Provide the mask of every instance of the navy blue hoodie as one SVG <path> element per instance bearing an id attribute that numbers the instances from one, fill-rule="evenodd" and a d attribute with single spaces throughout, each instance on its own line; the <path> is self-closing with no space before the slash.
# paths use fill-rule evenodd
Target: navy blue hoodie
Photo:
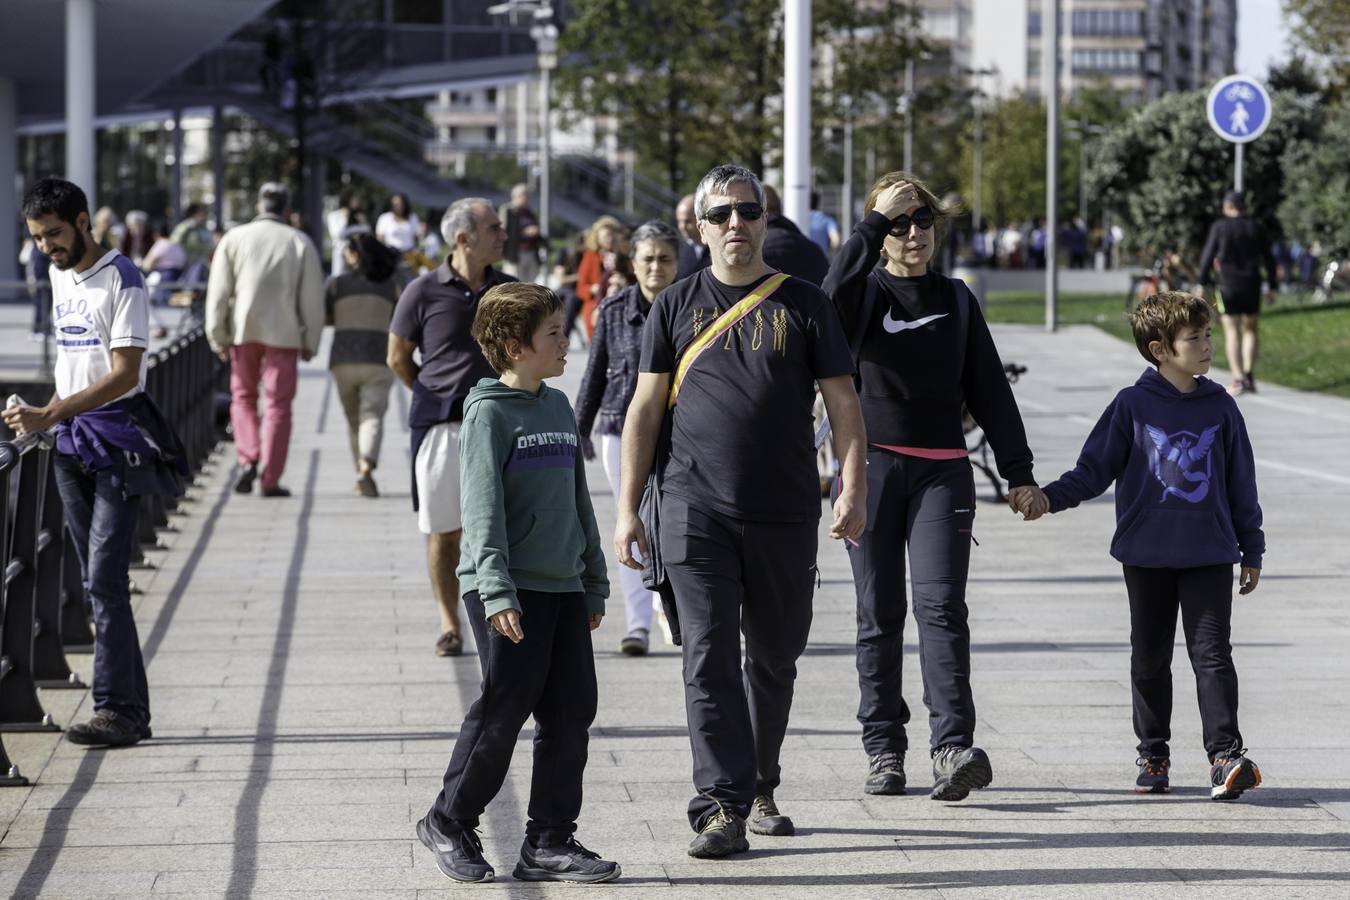
<path id="1" fill-rule="evenodd" d="M 1183 394 L 1154 369 L 1148 369 L 1134 385 L 1119 392 L 1088 437 L 1075 468 L 1044 488 L 1053 514 L 1100 495 L 1115 480 L 1117 524 L 1110 555 L 1128 565 L 1163 568 L 1184 568 L 1240 562 L 1243 566 L 1260 568 L 1265 545 L 1251 445 L 1237 404 L 1217 383 L 1203 377 L 1196 378 L 1196 390 Z"/>

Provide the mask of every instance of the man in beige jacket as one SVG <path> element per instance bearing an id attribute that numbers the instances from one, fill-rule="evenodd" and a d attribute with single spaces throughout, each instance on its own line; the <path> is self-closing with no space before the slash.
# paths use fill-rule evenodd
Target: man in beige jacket
<path id="1" fill-rule="evenodd" d="M 261 494 L 265 497 L 286 497 L 290 492 L 278 484 L 286 463 L 291 427 L 291 406 L 297 385 L 297 357 L 308 362 L 317 351 L 324 323 L 323 274 L 318 253 L 308 237 L 282 220 L 290 201 L 287 189 L 279 183 L 266 183 L 259 190 L 256 219 L 227 231 L 216 250 L 210 271 L 206 307 L 207 336 L 213 349 L 231 364 L 231 417 L 240 471 L 234 487 L 238 493 L 250 493 L 261 461 Z M 260 436 L 258 398 L 260 380 L 265 394 Z"/>

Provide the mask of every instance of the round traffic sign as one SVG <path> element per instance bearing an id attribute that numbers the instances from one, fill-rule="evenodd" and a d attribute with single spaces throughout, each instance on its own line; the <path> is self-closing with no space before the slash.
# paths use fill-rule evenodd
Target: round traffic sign
<path id="1" fill-rule="evenodd" d="M 1236 143 L 1245 143 L 1254 140 L 1264 132 L 1270 123 L 1272 112 L 1272 104 L 1268 93 L 1260 82 L 1248 76 L 1234 75 L 1222 79 L 1214 85 L 1209 94 L 1207 104 L 1208 120 L 1213 130 L 1225 140 Z"/>

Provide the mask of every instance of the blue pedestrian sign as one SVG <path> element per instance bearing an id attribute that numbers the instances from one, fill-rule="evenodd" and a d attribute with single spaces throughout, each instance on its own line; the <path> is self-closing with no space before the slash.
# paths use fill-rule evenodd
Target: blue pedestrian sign
<path id="1" fill-rule="evenodd" d="M 1247 76 L 1233 75 L 1221 79 L 1210 91 L 1207 104 L 1208 120 L 1214 131 L 1225 140 L 1238 144 L 1250 142 L 1260 136 L 1270 124 L 1272 109 L 1270 97 L 1263 85 L 1258 81 Z"/>

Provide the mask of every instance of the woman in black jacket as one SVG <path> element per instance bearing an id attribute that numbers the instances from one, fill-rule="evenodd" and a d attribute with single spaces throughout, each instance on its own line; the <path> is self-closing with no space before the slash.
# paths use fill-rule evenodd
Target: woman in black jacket
<path id="1" fill-rule="evenodd" d="M 927 268 L 952 211 L 913 176 L 895 171 L 880 178 L 867 197 L 864 218 L 836 255 L 823 287 L 836 306 L 855 353 L 861 405 L 869 441 L 867 530 L 849 553 L 854 575 L 858 616 L 857 666 L 861 692 L 859 715 L 870 765 L 864 791 L 871 794 L 905 793 L 904 757 L 910 711 L 901 694 L 903 629 L 906 612 L 905 547 L 909 547 L 911 585 L 920 645 L 925 704 L 929 711 L 934 779 L 933 800 L 958 800 L 993 781 L 989 758 L 974 744 L 975 712 L 970 685 L 970 642 L 965 599 L 975 499 L 962 422 L 963 402 L 988 436 L 1015 510 L 1035 483 L 1023 424 L 990 332 L 966 285 Z"/>
<path id="2" fill-rule="evenodd" d="M 655 297 L 675 280 L 678 260 L 679 237 L 669 225 L 653 219 L 640 227 L 632 237 L 633 261 L 637 281 L 601 302 L 590 348 L 590 355 L 574 408 L 586 458 L 594 458 L 595 452 L 590 438 L 593 427 L 600 437 L 600 458 L 617 499 L 620 485 L 620 447 L 625 413 L 636 388 L 643 328 Z M 637 656 L 647 653 L 654 607 L 660 600 L 643 586 L 640 572 L 621 566 L 618 574 L 626 599 L 628 633 L 621 643 L 622 653 Z"/>

